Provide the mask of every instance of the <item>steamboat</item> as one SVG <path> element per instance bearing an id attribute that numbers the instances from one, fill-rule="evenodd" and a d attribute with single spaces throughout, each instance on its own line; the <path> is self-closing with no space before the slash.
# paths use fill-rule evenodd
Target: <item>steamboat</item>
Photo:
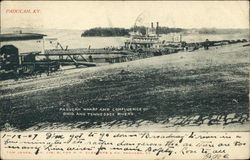
<path id="1" fill-rule="evenodd" d="M 62 48 L 58 49 L 50 50 L 45 50 L 44 43 L 44 37 L 48 35 L 33 33 L 24 33 L 0 34 L 0 40 L 1 44 L 0 53 L 0 71 L 1 79 L 12 77 L 16 78 L 41 75 L 43 73 L 47 73 L 47 75 L 53 72 L 60 70 L 62 66 L 89 67 L 94 67 L 101 63 L 117 63 L 163 55 L 175 53 L 181 51 L 193 51 L 202 48 L 207 49 L 211 46 L 219 46 L 247 41 L 246 39 L 238 40 L 231 40 L 211 41 L 207 40 L 203 42 L 192 43 L 188 43 L 182 40 L 182 34 L 175 34 L 171 38 L 171 40 L 164 39 L 160 34 L 159 29 L 159 23 L 157 22 L 155 28 L 152 21 L 150 28 L 146 28 L 146 34 L 143 34 L 138 31 L 134 31 L 129 38 L 124 43 L 124 45 L 119 48 L 87 49 L 68 49 L 68 47 L 64 48 L 58 43 L 56 44 Z M 27 50 L 22 50 L 24 44 L 28 45 Z M 99 55 L 99 58 L 93 58 L 93 55 Z M 52 42 L 52 39 L 48 39 Z"/>

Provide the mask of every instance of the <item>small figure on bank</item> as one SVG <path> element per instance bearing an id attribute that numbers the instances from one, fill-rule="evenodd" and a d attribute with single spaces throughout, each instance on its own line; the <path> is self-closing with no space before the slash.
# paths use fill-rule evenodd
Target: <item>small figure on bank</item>
<path id="1" fill-rule="evenodd" d="M 89 57 L 89 61 L 92 62 L 93 62 L 93 58 L 91 54 Z"/>

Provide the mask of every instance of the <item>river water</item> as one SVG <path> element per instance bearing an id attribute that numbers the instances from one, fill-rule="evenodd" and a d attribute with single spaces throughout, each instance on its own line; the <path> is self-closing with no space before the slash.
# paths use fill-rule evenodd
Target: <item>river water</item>
<path id="1" fill-rule="evenodd" d="M 90 48 L 88 47 L 94 48 L 115 47 L 121 46 L 123 45 L 125 40 L 129 38 L 127 37 L 81 37 L 81 34 L 85 31 L 81 30 L 75 30 L 55 29 L 27 29 L 9 28 L 7 29 L 3 29 L 2 28 L 1 33 L 13 33 L 17 31 L 22 30 L 22 33 L 36 33 L 48 35 L 45 38 L 45 49 L 55 49 L 58 41 L 62 46 L 64 49 L 67 45 L 69 49 L 76 48 Z M 56 38 L 58 40 L 53 40 Z"/>
<path id="2" fill-rule="evenodd" d="M 12 33 L 15 31 L 22 30 L 23 33 L 38 33 L 47 35 L 45 38 L 45 49 L 55 49 L 58 41 L 62 46 L 64 49 L 67 45 L 69 49 L 76 48 L 97 48 L 112 47 L 116 47 L 123 46 L 125 40 L 129 38 L 127 37 L 81 37 L 81 34 L 85 31 L 81 30 L 76 30 L 54 29 L 30 29 L 11 28 L 7 29 L 3 29 L 2 28 L 1 33 Z M 220 34 L 216 35 L 216 34 L 211 35 L 207 34 L 192 34 L 184 35 L 182 36 L 182 40 L 188 42 L 199 42 L 207 40 L 205 39 L 214 40 L 226 40 L 249 39 L 249 35 L 245 33 L 240 33 L 238 34 Z M 162 39 L 170 40 L 172 39 L 171 35 L 162 35 Z M 58 40 L 53 40 L 53 38 L 55 38 Z"/>

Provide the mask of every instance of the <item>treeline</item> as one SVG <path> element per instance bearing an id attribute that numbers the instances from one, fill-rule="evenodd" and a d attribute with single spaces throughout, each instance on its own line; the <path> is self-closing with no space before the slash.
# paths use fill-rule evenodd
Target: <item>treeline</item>
<path id="1" fill-rule="evenodd" d="M 185 31 L 185 29 L 179 28 L 173 28 L 163 27 L 159 27 L 159 32 L 158 30 L 159 34 L 177 33 Z"/>
<path id="2" fill-rule="evenodd" d="M 106 37 L 111 36 L 128 36 L 129 34 L 129 29 L 119 28 L 102 28 L 98 27 L 100 28 L 94 28 L 84 31 L 81 36 L 83 37 L 86 36 L 102 36 Z"/>
<path id="3" fill-rule="evenodd" d="M 247 29 L 224 29 L 208 28 L 200 28 L 202 29 L 198 29 L 198 33 L 201 34 L 228 34 L 243 33 L 247 33 L 250 31 Z"/>
<path id="4" fill-rule="evenodd" d="M 81 36 L 83 37 L 92 36 L 101 36 L 105 37 L 112 36 L 129 36 L 130 34 L 130 32 L 137 31 L 138 31 L 143 35 L 147 34 L 146 33 L 146 27 L 142 26 L 137 26 L 139 27 L 131 27 L 130 29 L 120 28 L 94 28 L 84 31 Z M 185 31 L 185 29 L 177 28 L 159 27 L 158 30 L 158 34 L 162 34 L 175 33 Z"/>
<path id="5" fill-rule="evenodd" d="M 186 30 L 181 28 L 176 28 L 162 27 L 158 27 L 158 34 L 162 34 L 175 33 L 182 32 Z M 138 31 L 143 35 L 147 34 L 146 33 L 146 27 L 142 26 L 139 26 L 134 28 L 130 28 L 130 31 L 135 31 L 133 30 Z"/>

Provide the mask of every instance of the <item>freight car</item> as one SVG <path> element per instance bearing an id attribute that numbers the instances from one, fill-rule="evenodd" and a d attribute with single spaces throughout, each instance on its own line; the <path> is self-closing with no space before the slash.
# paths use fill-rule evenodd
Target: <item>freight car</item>
<path id="1" fill-rule="evenodd" d="M 33 53 L 20 55 L 18 49 L 13 45 L 5 45 L 0 48 L 0 68 L 1 78 L 6 78 L 10 76 L 18 78 L 20 77 L 27 76 L 32 76 L 37 75 L 42 73 L 46 73 L 49 75 L 51 72 L 56 71 L 60 68 L 60 65 L 58 61 L 55 61 L 45 57 L 44 59 L 37 60 L 35 55 L 39 53 Z"/>

